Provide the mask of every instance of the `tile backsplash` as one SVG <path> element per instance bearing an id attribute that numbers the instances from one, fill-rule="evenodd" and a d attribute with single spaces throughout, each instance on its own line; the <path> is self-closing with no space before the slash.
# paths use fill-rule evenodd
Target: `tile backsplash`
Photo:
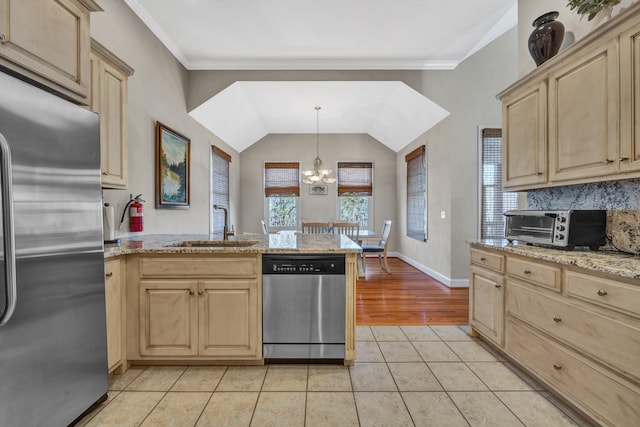
<path id="1" fill-rule="evenodd" d="M 640 178 L 621 181 L 612 181 L 532 190 L 527 193 L 527 209 L 546 209 L 550 210 L 573 209 L 602 209 L 607 210 L 607 234 L 609 249 L 615 249 L 625 252 L 636 254 L 640 254 Z"/>
<path id="2" fill-rule="evenodd" d="M 546 209 L 550 210 L 567 209 L 594 209 L 617 210 L 640 210 L 640 179 L 630 179 L 632 180 L 612 181 L 557 187 L 535 190 L 527 192 L 527 209 Z"/>

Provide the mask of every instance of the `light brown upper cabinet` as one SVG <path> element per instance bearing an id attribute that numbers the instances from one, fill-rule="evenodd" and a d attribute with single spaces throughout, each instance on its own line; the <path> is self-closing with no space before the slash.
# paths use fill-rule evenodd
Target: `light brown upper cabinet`
<path id="1" fill-rule="evenodd" d="M 503 188 L 511 190 L 521 190 L 640 177 L 640 27 L 640 3 L 636 3 L 515 83 L 498 95 L 503 107 Z"/>
<path id="2" fill-rule="evenodd" d="M 503 107 L 503 133 L 504 137 L 503 152 L 503 187 L 509 187 L 544 183 L 546 179 L 547 140 L 546 136 L 547 98 L 546 81 L 541 81 L 514 91 L 502 99 Z"/>
<path id="3" fill-rule="evenodd" d="M 127 130 L 127 105 L 128 77 L 133 74 L 133 69 L 92 38 L 91 43 L 91 65 L 92 79 L 90 103 L 91 110 L 100 114 L 100 132 L 102 188 L 126 189 L 128 185 L 128 153 Z"/>
<path id="4" fill-rule="evenodd" d="M 630 23 L 624 28 L 620 36 L 620 83 L 621 105 L 620 127 L 621 131 L 620 138 L 620 172 L 640 171 L 640 165 L 640 47 L 640 23 Z"/>
<path id="5" fill-rule="evenodd" d="M 552 70 L 549 76 L 549 170 L 549 181 L 561 181 L 615 174 L 617 170 L 619 101 L 617 39 L 603 42 L 579 52 L 567 60 L 565 64 Z"/>
<path id="6" fill-rule="evenodd" d="M 65 98 L 84 105 L 89 104 L 90 78 L 89 54 L 90 50 L 90 12 L 103 10 L 94 0 L 0 0 L 0 64 L 50 89 Z"/>

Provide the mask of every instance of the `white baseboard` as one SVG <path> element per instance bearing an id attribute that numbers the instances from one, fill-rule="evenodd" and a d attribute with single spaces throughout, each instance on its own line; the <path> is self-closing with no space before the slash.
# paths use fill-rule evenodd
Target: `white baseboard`
<path id="1" fill-rule="evenodd" d="M 392 257 L 396 257 L 401 259 L 424 273 L 432 277 L 445 285 L 450 288 L 464 288 L 469 287 L 469 279 L 452 279 L 440 273 L 435 270 L 416 261 L 402 254 L 395 252 L 389 252 L 388 256 Z"/>

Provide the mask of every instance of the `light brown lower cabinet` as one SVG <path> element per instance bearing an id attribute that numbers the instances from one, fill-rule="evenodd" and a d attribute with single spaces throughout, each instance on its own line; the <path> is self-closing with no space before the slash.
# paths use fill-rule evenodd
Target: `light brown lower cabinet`
<path id="1" fill-rule="evenodd" d="M 107 343 L 107 359 L 109 372 L 112 372 L 123 365 L 124 357 L 124 335 L 123 331 L 124 323 L 124 295 L 122 275 L 122 266 L 120 258 L 105 260 L 105 295 L 106 317 Z"/>
<path id="2" fill-rule="evenodd" d="M 637 426 L 640 419 L 640 308 L 640 280 L 623 278 L 553 262 L 478 245 L 472 245 L 470 291 L 470 329 L 491 343 L 557 394 L 595 421 L 604 425 Z M 504 275 L 500 274 L 503 263 L 490 262 L 494 271 L 479 267 L 480 259 L 496 261 L 497 257 L 504 257 L 506 261 Z M 499 289 L 504 300 L 503 306 L 495 295 Z M 500 326 L 504 325 L 504 339 L 500 341 Z"/>
<path id="3" fill-rule="evenodd" d="M 139 282 L 140 296 L 140 356 L 205 356 L 229 358 L 245 357 L 250 358 L 259 358 L 261 354 L 258 343 L 258 297 L 257 280 L 160 281 L 152 281 L 145 280 Z"/>
<path id="4" fill-rule="evenodd" d="M 129 345 L 135 345 L 135 349 L 129 349 L 128 356 L 132 360 L 261 360 L 261 286 L 259 273 L 260 257 L 182 257 L 132 257 L 127 262 L 131 266 L 128 279 L 135 279 L 137 292 L 130 291 L 128 300 L 130 304 L 129 313 L 136 315 L 137 323 L 129 327 Z"/>

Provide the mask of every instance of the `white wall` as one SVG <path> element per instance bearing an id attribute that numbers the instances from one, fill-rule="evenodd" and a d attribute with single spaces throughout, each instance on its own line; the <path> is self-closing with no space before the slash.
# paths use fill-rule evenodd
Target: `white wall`
<path id="1" fill-rule="evenodd" d="M 316 134 L 269 134 L 241 153 L 240 189 L 242 196 L 240 208 L 241 212 L 239 224 L 239 230 L 247 232 L 260 232 L 260 221 L 263 217 L 264 198 L 263 171 L 264 161 L 299 161 L 302 170 L 311 169 L 316 155 Z M 395 167 L 396 153 L 367 134 L 320 134 L 319 154 L 325 168 L 333 170 L 332 176 L 336 177 L 337 161 L 370 161 L 374 163 L 374 174 L 373 178 L 374 192 L 373 196 L 374 206 L 373 219 L 376 231 L 381 231 L 382 223 L 385 219 L 395 220 L 397 200 L 395 196 L 396 180 Z M 337 184 L 329 184 L 329 194 L 321 196 L 317 195 L 309 195 L 309 186 L 301 183 L 301 219 L 334 220 L 337 216 Z"/>
<path id="2" fill-rule="evenodd" d="M 105 11 L 91 14 L 91 36 L 136 70 L 129 80 L 128 104 L 129 164 L 129 190 L 103 190 L 104 201 L 111 203 L 115 208 L 118 221 L 130 194 L 136 195 L 142 192 L 145 203 L 144 233 L 209 233 L 209 204 L 210 196 L 209 173 L 210 145 L 217 145 L 232 156 L 230 172 L 231 212 L 233 221 L 237 220 L 239 193 L 239 167 L 240 159 L 238 153 L 187 115 L 186 100 L 189 83 L 187 71 L 122 1 L 99 1 Z M 187 210 L 155 209 L 155 124 L 157 120 L 191 139 L 191 189 L 190 193 L 191 207 Z M 126 235 L 128 230 L 126 218 L 119 235 Z"/>

